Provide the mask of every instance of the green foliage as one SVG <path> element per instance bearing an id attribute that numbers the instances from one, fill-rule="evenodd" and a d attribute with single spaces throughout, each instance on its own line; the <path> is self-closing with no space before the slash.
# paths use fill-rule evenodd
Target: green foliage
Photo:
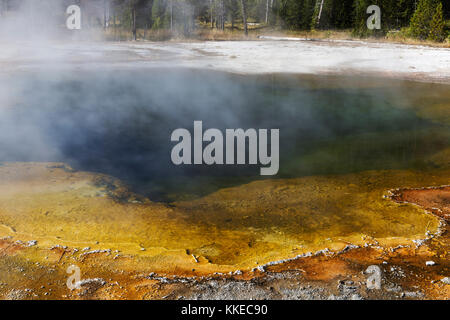
<path id="1" fill-rule="evenodd" d="M 436 8 L 431 21 L 430 28 L 429 39 L 433 41 L 437 41 L 440 42 L 444 41 L 445 37 L 444 26 L 443 12 L 442 7 L 442 3 L 439 3 L 437 7 Z"/>
<path id="2" fill-rule="evenodd" d="M 429 39 L 429 40 L 441 42 L 445 40 L 446 36 L 444 14 L 442 2 L 435 0 L 420 0 L 411 20 L 410 27 L 410 36 L 423 40 Z"/>
<path id="3" fill-rule="evenodd" d="M 359 36 L 367 36 L 370 31 L 367 28 L 366 22 L 368 17 L 367 12 L 366 14 L 367 7 L 371 5 L 373 1 L 367 0 L 355 0 L 354 3 L 354 16 L 355 18 L 354 23 L 353 34 Z"/>
<path id="4" fill-rule="evenodd" d="M 302 14 L 300 17 L 300 24 L 302 27 L 302 29 L 308 29 L 310 28 L 312 19 L 313 19 L 314 7 L 315 0 L 305 0 L 304 2 L 303 0 L 302 10 Z"/>
<path id="5" fill-rule="evenodd" d="M 352 26 L 353 18 L 353 0 L 324 0 L 322 10 L 320 12 L 321 0 L 318 0 L 313 2 L 315 2 L 311 25 L 315 29 L 340 29 L 349 28 Z M 319 17 L 319 12 L 320 14 L 320 20 Z"/>
<path id="6" fill-rule="evenodd" d="M 230 21 L 234 28 L 235 21 L 241 16 L 241 9 L 238 0 L 229 0 L 225 2 L 225 6 L 226 12 Z"/>
<path id="7" fill-rule="evenodd" d="M 397 22 L 398 20 L 399 27 L 404 27 L 409 26 L 410 21 L 412 16 L 413 16 L 415 9 L 417 0 L 399 0 L 398 3 L 397 9 L 398 11 L 396 16 Z"/>
<path id="8" fill-rule="evenodd" d="M 438 4 L 438 0 L 419 0 L 417 8 L 411 20 L 410 27 L 410 35 L 415 38 L 423 40 L 427 39 L 429 37 L 431 29 L 430 30 L 432 20 Z"/>
<path id="9" fill-rule="evenodd" d="M 154 2 L 152 8 L 152 14 L 153 26 L 151 26 L 155 29 L 159 29 L 163 28 L 167 26 L 166 15 L 167 2 L 163 0 L 154 0 Z"/>
<path id="10" fill-rule="evenodd" d="M 278 15 L 282 20 L 285 27 L 291 29 L 303 30 L 314 29 L 336 29 L 349 28 L 352 26 L 353 18 L 353 12 L 352 8 L 353 0 L 324 0 L 322 10 L 320 10 L 322 0 L 281 0 L 278 9 Z M 320 20 L 319 17 L 319 11 L 320 13 Z"/>
<path id="11" fill-rule="evenodd" d="M 322 6 L 322 0 L 317 0 L 315 3 L 314 10 L 312 18 L 311 27 L 314 29 L 328 29 L 332 23 L 331 18 L 332 8 L 333 4 L 333 0 L 324 0 Z"/>
<path id="12" fill-rule="evenodd" d="M 355 19 L 353 31 L 355 35 L 362 36 L 383 36 L 392 30 L 398 30 L 403 27 L 406 27 L 412 14 L 412 9 L 414 6 L 414 0 L 401 0 L 397 1 L 387 0 L 354 0 L 354 15 Z M 367 28 L 367 19 L 369 18 L 369 14 L 367 14 L 367 8 L 371 5 L 376 5 L 380 7 L 381 11 L 381 30 L 371 30 Z"/>
<path id="13" fill-rule="evenodd" d="M 354 18 L 353 15 L 353 4 L 354 0 L 341 0 L 333 2 L 333 7 L 331 11 L 331 19 L 333 28 L 342 29 L 348 29 L 352 27 Z"/>
<path id="14" fill-rule="evenodd" d="M 280 0 L 279 11 L 278 13 L 281 19 L 284 26 L 289 29 L 303 29 L 300 23 L 301 11 L 303 0 L 298 1 L 284 0 Z"/>
<path id="15" fill-rule="evenodd" d="M 450 26 L 446 26 L 445 19 L 450 17 L 450 1 L 446 0 L 443 4 L 440 0 L 268 0 L 246 0 L 247 5 L 248 21 L 264 24 L 267 18 L 270 25 L 292 30 L 301 30 L 320 29 L 324 30 L 353 29 L 353 34 L 361 37 L 374 36 L 387 36 L 391 37 L 400 36 L 439 41 L 446 40 Z M 133 12 L 136 12 L 136 28 L 141 30 L 150 28 L 170 30 L 174 34 L 190 34 L 200 24 L 220 28 L 240 27 L 242 23 L 242 9 L 240 0 L 106 0 L 111 2 L 115 16 L 121 27 L 128 30 L 133 23 Z M 370 30 L 367 26 L 368 15 L 367 8 L 371 5 L 378 5 L 381 10 L 381 30 Z M 320 5 L 323 4 L 319 19 Z"/>

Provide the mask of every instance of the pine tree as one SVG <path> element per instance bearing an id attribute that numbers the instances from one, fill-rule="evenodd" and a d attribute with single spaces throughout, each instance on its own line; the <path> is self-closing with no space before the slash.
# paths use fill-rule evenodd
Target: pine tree
<path id="1" fill-rule="evenodd" d="M 333 28 L 342 29 L 347 28 L 351 28 L 353 25 L 353 0 L 335 0 L 333 3 L 333 7 L 331 20 L 331 24 Z"/>
<path id="2" fill-rule="evenodd" d="M 245 36 L 248 36 L 248 18 L 247 13 L 248 15 L 247 4 L 247 0 L 241 0 L 242 13 L 243 23 L 244 32 Z"/>
<path id="3" fill-rule="evenodd" d="M 354 20 L 355 18 L 353 33 L 358 36 L 365 36 L 369 35 L 371 30 L 368 29 L 367 26 L 366 22 L 368 18 L 368 16 L 366 12 L 369 5 L 370 6 L 371 5 L 373 1 L 369 0 L 355 0 L 354 3 Z"/>
<path id="4" fill-rule="evenodd" d="M 445 39 L 444 24 L 443 12 L 442 3 L 439 3 L 434 12 L 430 26 L 429 40 L 436 41 L 441 42 Z"/>
<path id="5" fill-rule="evenodd" d="M 306 30 L 311 28 L 311 22 L 313 18 L 314 8 L 315 4 L 315 0 L 305 0 L 303 3 L 302 9 L 302 13 L 300 21 L 301 28 Z"/>
<path id="6" fill-rule="evenodd" d="M 436 0 L 419 0 L 417 8 L 411 20 L 410 27 L 410 34 L 412 37 L 424 40 L 430 36 L 430 28 L 432 19 L 435 12 L 438 4 Z"/>
<path id="7" fill-rule="evenodd" d="M 281 12 L 281 17 L 284 21 L 284 22 L 289 29 L 301 29 L 301 25 L 300 21 L 301 15 L 302 17 L 301 11 L 303 3 L 303 0 L 298 1 L 294 1 L 288 0 L 284 2 L 283 10 Z"/>
<path id="8" fill-rule="evenodd" d="M 319 0 L 316 1 L 313 15 L 312 20 L 312 27 L 315 28 L 325 29 L 329 29 L 334 27 L 333 20 L 333 12 L 336 0 Z"/>
<path id="9" fill-rule="evenodd" d="M 164 0 L 155 0 L 152 7 L 152 17 L 153 25 L 152 27 L 156 29 L 160 29 L 165 27 L 166 3 Z"/>
<path id="10" fill-rule="evenodd" d="M 414 13 L 416 4 L 416 0 L 399 0 L 397 4 L 397 18 L 399 22 L 399 26 L 402 27 L 408 26 L 411 20 L 411 18 Z"/>

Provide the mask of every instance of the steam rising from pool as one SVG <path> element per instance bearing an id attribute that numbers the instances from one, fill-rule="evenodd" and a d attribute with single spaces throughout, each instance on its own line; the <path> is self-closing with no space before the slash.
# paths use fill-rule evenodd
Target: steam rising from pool
<path id="1" fill-rule="evenodd" d="M 420 137 L 423 131 L 437 126 L 417 116 L 411 107 L 414 100 L 411 95 L 411 88 L 421 86 L 398 81 L 391 85 L 383 85 L 382 81 L 368 80 L 362 85 L 348 78 L 298 77 L 286 75 L 256 76 L 239 76 L 209 71 L 178 69 L 150 69 L 146 70 L 122 70 L 103 72 L 74 72 L 42 71 L 4 75 L 0 79 L 0 161 L 60 161 L 68 163 L 76 169 L 106 173 L 119 178 L 130 184 L 133 189 L 148 196 L 153 200 L 171 201 L 181 194 L 202 195 L 223 187 L 259 179 L 259 167 L 245 165 L 237 166 L 197 166 L 179 167 L 172 164 L 170 157 L 171 148 L 170 135 L 177 128 L 191 128 L 194 120 L 202 120 L 205 126 L 223 130 L 227 128 L 280 128 L 280 174 L 276 177 L 296 177 L 309 175 L 353 172 L 374 169 L 385 169 L 427 166 L 421 157 L 423 148 L 436 151 L 443 147 L 443 137 L 438 135 L 425 144 Z"/>

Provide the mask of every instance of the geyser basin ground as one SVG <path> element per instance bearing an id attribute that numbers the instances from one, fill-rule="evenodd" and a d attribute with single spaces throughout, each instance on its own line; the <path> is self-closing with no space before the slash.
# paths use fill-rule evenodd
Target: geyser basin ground
<path id="1" fill-rule="evenodd" d="M 127 265 L 131 269 L 180 274 L 194 270 L 200 273 L 225 272 L 251 268 L 271 262 L 325 249 L 338 251 L 349 245 L 381 245 L 389 247 L 404 245 L 438 232 L 440 219 L 410 204 L 398 204 L 383 197 L 391 189 L 447 185 L 450 177 L 449 157 L 450 137 L 448 110 L 450 103 L 448 86 L 369 78 L 276 75 L 258 76 L 239 76 L 215 72 L 173 69 L 149 69 L 106 72 L 30 72 L 1 77 L 1 88 L 9 88 L 1 92 L 0 183 L 0 235 L 23 241 L 38 240 L 38 248 L 47 248 L 57 245 L 110 252 L 112 256 L 131 256 L 135 259 Z M 194 120 L 202 120 L 215 128 L 280 128 L 280 174 L 274 179 L 261 179 L 258 174 L 259 167 L 174 167 L 170 160 L 170 134 L 175 128 L 191 126 Z M 42 263 L 47 258 L 33 249 L 25 258 Z"/>
<path id="2" fill-rule="evenodd" d="M 232 188 L 223 189 L 195 201 L 174 203 L 170 206 L 137 200 L 114 181 L 99 175 L 81 172 L 69 173 L 55 164 L 5 163 L 0 169 L 2 179 L 0 200 L 2 205 L 0 211 L 2 236 L 10 236 L 23 241 L 37 240 L 40 248 L 61 245 L 79 249 L 88 247 L 92 249 L 119 250 L 121 255 L 135 255 L 145 258 L 143 265 L 153 271 L 168 273 L 187 272 L 194 268 L 200 272 L 225 272 L 251 268 L 266 263 L 328 248 L 337 252 L 348 245 L 380 244 L 393 247 L 427 237 L 426 232 L 435 233 L 439 225 L 439 219 L 411 205 L 398 205 L 383 197 L 387 189 L 406 186 L 441 185 L 448 181 L 449 170 L 437 170 L 425 173 L 405 171 L 364 172 L 357 174 L 259 181 Z M 110 191 L 111 186 L 115 186 L 115 192 Z M 40 262 L 44 257 L 34 257 Z M 106 181 L 108 186 L 101 185 Z"/>
<path id="3" fill-rule="evenodd" d="M 321 74 L 379 75 L 388 78 L 413 79 L 421 81 L 450 82 L 449 53 L 448 48 L 437 48 L 365 41 L 347 41 L 343 40 L 319 41 L 238 41 L 142 42 L 117 42 L 83 43 L 77 42 L 67 43 L 50 42 L 37 44 L 23 43 L 2 43 L 0 54 L 0 65 L 4 71 L 11 71 L 46 68 L 70 68 L 74 66 L 88 70 L 116 67 L 115 68 L 131 69 L 151 67 L 183 67 L 249 74 L 276 73 Z"/>

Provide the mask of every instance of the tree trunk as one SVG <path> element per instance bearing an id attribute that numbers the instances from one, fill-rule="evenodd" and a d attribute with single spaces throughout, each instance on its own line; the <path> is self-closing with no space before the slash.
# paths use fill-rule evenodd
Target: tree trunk
<path id="1" fill-rule="evenodd" d="M 245 36 L 248 36 L 248 32 L 247 17 L 247 5 L 246 0 L 241 0 L 242 8 L 243 23 L 244 27 L 244 32 Z"/>
<path id="2" fill-rule="evenodd" d="M 137 41 L 137 34 L 136 17 L 136 4 L 133 4 L 132 11 L 132 26 L 133 40 Z"/>
<path id="3" fill-rule="evenodd" d="M 214 28 L 213 11 L 213 0 L 210 0 L 210 18 L 211 28 Z"/>
<path id="4" fill-rule="evenodd" d="M 105 31 L 107 27 L 106 7 L 106 0 L 103 0 L 103 27 Z"/>
<path id="5" fill-rule="evenodd" d="M 170 30 L 172 33 L 173 29 L 173 0 L 171 0 L 170 3 Z"/>
<path id="6" fill-rule="evenodd" d="M 223 31 L 225 28 L 225 9 L 224 0 L 221 0 L 220 5 L 220 29 Z"/>
<path id="7" fill-rule="evenodd" d="M 320 8 L 319 11 L 317 19 L 317 26 L 321 25 L 320 24 L 320 21 L 323 8 L 324 0 L 321 0 Z"/>
<path id="8" fill-rule="evenodd" d="M 117 40 L 117 29 L 116 16 L 116 12 L 114 11 L 113 21 L 114 25 L 114 40 L 118 41 Z"/>
<path id="9" fill-rule="evenodd" d="M 266 10 L 265 23 L 268 24 L 269 18 L 269 1 L 271 0 L 267 0 L 266 3 Z"/>
<path id="10" fill-rule="evenodd" d="M 271 17 L 273 17 L 271 14 L 273 13 L 273 9 L 275 4 L 275 0 L 270 0 L 270 8 L 269 17 L 269 22 L 272 21 L 272 24 L 274 19 L 273 18 L 270 20 Z"/>

